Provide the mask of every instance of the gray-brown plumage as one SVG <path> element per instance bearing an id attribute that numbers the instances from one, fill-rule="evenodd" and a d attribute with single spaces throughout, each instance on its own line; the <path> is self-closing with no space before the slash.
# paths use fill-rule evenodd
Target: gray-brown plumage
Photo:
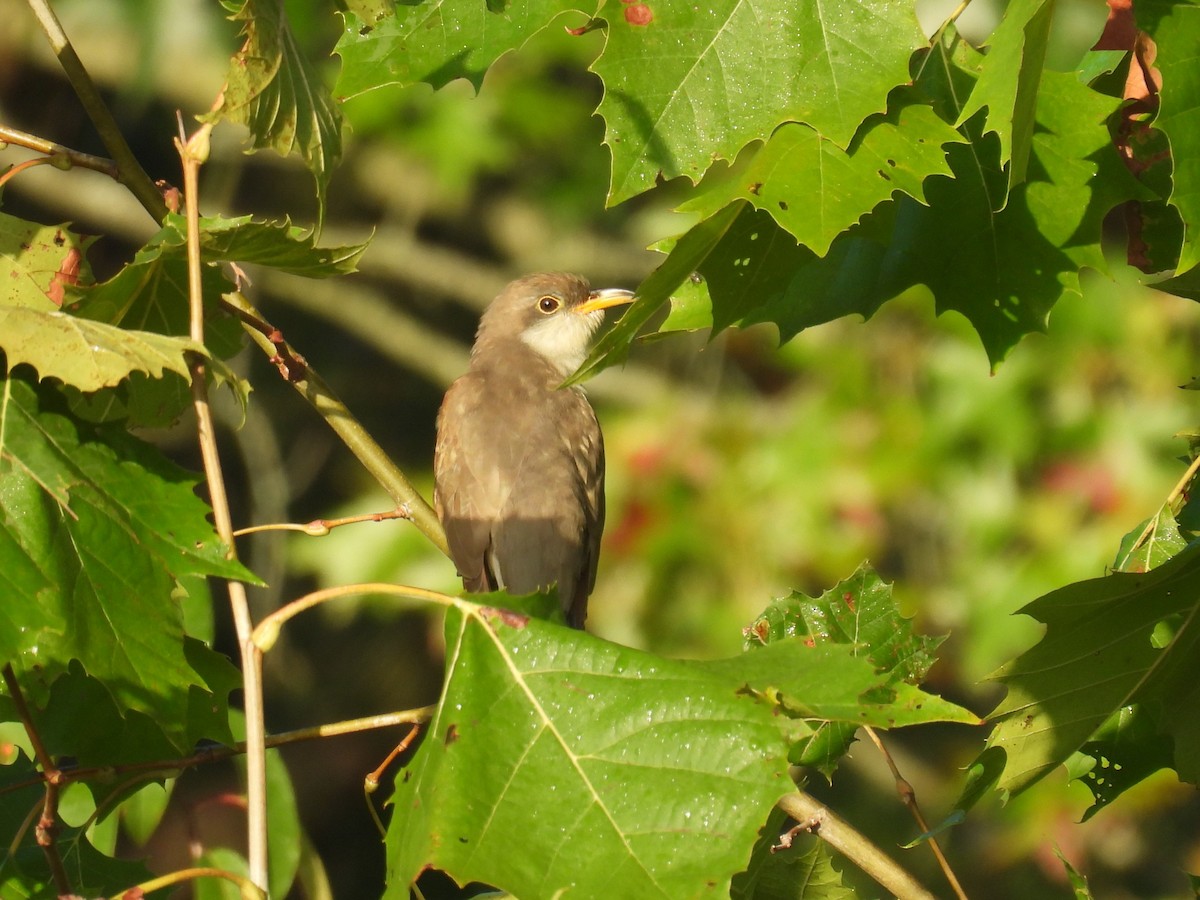
<path id="1" fill-rule="evenodd" d="M 582 629 L 595 576 L 604 515 L 604 448 L 599 422 L 580 387 L 558 388 L 579 366 L 606 307 L 631 301 L 633 294 L 620 290 L 592 291 L 584 278 L 566 274 L 539 274 L 513 281 L 492 301 L 481 319 L 467 372 L 448 389 L 439 413 L 435 463 L 435 506 L 446 533 L 452 557 L 468 591 L 483 592 L 502 589 L 514 595 L 544 590 L 555 583 L 570 625 Z"/>

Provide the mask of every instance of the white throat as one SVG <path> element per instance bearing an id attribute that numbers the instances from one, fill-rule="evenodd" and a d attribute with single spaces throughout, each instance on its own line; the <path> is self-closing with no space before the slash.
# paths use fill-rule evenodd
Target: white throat
<path id="1" fill-rule="evenodd" d="M 603 309 L 581 314 L 568 310 L 564 311 L 537 322 L 521 333 L 521 340 L 557 368 L 564 378 L 574 373 L 586 357 L 591 337 L 603 319 Z"/>

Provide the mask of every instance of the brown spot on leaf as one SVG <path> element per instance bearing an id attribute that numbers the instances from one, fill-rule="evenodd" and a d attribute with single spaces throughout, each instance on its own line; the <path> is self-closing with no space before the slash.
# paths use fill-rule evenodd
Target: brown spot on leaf
<path id="1" fill-rule="evenodd" d="M 444 740 L 445 745 L 448 746 L 458 740 L 459 735 L 457 725 L 454 723 L 450 723 L 447 728 L 445 733 Z"/>
<path id="2" fill-rule="evenodd" d="M 748 192 L 756 196 L 760 194 L 763 184 L 762 182 L 755 182 L 750 184 L 747 188 Z"/>
<path id="3" fill-rule="evenodd" d="M 66 285 L 73 286 L 78 284 L 80 267 L 82 260 L 82 254 L 78 247 L 70 247 L 59 268 L 52 277 L 47 294 L 48 298 L 58 307 L 62 306 L 65 296 Z M 54 241 L 58 244 L 58 235 Z"/>
<path id="4" fill-rule="evenodd" d="M 629 24 L 637 26 L 644 26 L 649 24 L 653 19 L 653 14 L 649 6 L 643 3 L 634 3 L 625 7 L 624 12 L 624 18 Z"/>

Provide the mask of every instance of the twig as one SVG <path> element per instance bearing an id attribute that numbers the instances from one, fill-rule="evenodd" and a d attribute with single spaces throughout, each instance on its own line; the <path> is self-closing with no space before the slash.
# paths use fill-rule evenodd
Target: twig
<path id="1" fill-rule="evenodd" d="M 265 321 L 259 312 L 239 293 L 224 294 L 224 306 L 237 314 L 248 334 L 281 370 L 289 382 L 315 409 L 420 531 L 426 535 L 440 551 L 448 556 L 449 552 L 442 526 L 432 508 L 374 439 L 312 367 L 287 344 L 278 330 Z"/>
<path id="2" fill-rule="evenodd" d="M 242 898 L 255 897 L 267 897 L 266 891 L 243 876 L 226 870 L 210 867 L 197 867 L 180 870 L 163 875 L 124 890 L 114 896 L 109 900 L 123 900 L 130 897 L 140 897 L 157 890 L 187 881 L 208 877 L 224 879 L 238 885 Z"/>
<path id="3" fill-rule="evenodd" d="M 50 157 L 36 157 L 14 165 L 0 176 L 0 187 L 2 187 L 12 178 L 23 171 L 33 168 L 39 165 L 53 164 L 54 160 Z"/>
<path id="4" fill-rule="evenodd" d="M 935 837 L 930 833 L 930 829 L 919 807 L 913 787 L 901 774 L 891 755 L 887 750 L 875 730 L 869 726 L 864 726 L 864 730 L 883 756 L 895 780 L 898 795 L 905 805 L 909 809 L 922 833 L 927 836 L 927 841 L 956 897 L 960 900 L 968 900 L 966 895 Z"/>
<path id="5" fill-rule="evenodd" d="M 45 855 L 59 897 L 74 895 L 55 840 L 58 824 L 58 805 L 59 793 L 62 782 L 61 774 L 42 741 L 11 664 L 4 664 L 3 679 L 33 749 L 35 758 L 42 771 L 45 787 L 42 809 L 35 828 L 35 839 Z"/>
<path id="6" fill-rule="evenodd" d="M 934 896 L 923 888 L 916 880 L 864 836 L 839 817 L 826 809 L 814 798 L 806 793 L 797 791 L 786 795 L 777 803 L 780 808 L 798 822 L 807 824 L 807 828 L 855 863 L 858 867 L 901 900 L 934 900 Z"/>
<path id="7" fill-rule="evenodd" d="M 244 583 L 228 580 L 227 585 L 241 655 L 247 752 L 248 860 L 251 880 L 265 891 L 268 883 L 265 739 L 261 663 L 261 654 L 252 639 L 253 625 Z M 187 140 L 177 139 L 176 144 L 183 166 L 187 221 L 187 244 L 190 326 L 190 338 L 203 345 L 204 331 L 198 201 L 198 168 L 207 159 L 211 125 L 204 125 Z M 217 533 L 226 544 L 231 558 L 237 558 L 231 516 L 207 393 L 204 358 L 194 354 L 190 359 L 192 396 L 197 418 L 197 430 Z"/>
<path id="8" fill-rule="evenodd" d="M 236 756 L 246 751 L 246 741 L 240 741 L 228 746 L 215 744 L 201 749 L 186 757 L 113 765 L 71 768 L 63 767 L 56 770 L 64 784 L 93 778 L 109 778 L 126 774 L 177 773 L 191 767 Z M 429 720 L 436 708 L 431 705 L 407 710 L 385 713 L 298 729 L 267 736 L 265 742 L 266 748 L 275 748 L 304 741 L 334 737 L 408 724 L 419 724 Z M 0 789 L 0 795 L 43 783 L 46 779 L 43 774 L 35 778 L 9 784 Z"/>
<path id="9" fill-rule="evenodd" d="M 367 522 L 378 522 L 395 519 L 410 519 L 409 513 L 404 509 L 398 508 L 393 510 L 329 519 L 318 519 L 305 523 L 272 523 L 238 529 L 233 533 L 235 537 L 270 531 L 297 531 L 312 536 L 325 536 L 335 528 L 346 525 Z"/>
<path id="10" fill-rule="evenodd" d="M 326 602 L 339 598 L 367 594 L 385 594 L 428 602 L 444 607 L 453 607 L 475 609 L 476 605 L 462 599 L 435 591 L 411 586 L 375 582 L 335 586 L 311 592 L 289 603 L 265 617 L 254 629 L 253 641 L 262 652 L 268 651 L 275 643 L 282 625 L 301 612 Z"/>
<path id="11" fill-rule="evenodd" d="M 81 103 L 118 169 L 120 182 L 126 185 L 150 215 L 157 221 L 161 221 L 167 216 L 167 208 L 159 190 L 138 162 L 110 111 L 67 37 L 47 0 L 27 0 Z"/>
<path id="12" fill-rule="evenodd" d="M 383 771 L 390 766 L 392 762 L 409 748 L 421 732 L 423 723 L 417 722 L 376 769 L 369 773 L 364 780 L 364 798 L 373 821 L 382 838 L 386 838 L 386 829 L 371 799 L 374 793 L 378 788 Z"/>
<path id="13" fill-rule="evenodd" d="M 115 162 L 109 159 L 82 152 L 6 125 L 0 124 L 0 143 L 17 145 L 44 154 L 43 159 L 60 168 L 84 168 L 104 174 L 115 180 L 120 181 L 120 172 Z"/>

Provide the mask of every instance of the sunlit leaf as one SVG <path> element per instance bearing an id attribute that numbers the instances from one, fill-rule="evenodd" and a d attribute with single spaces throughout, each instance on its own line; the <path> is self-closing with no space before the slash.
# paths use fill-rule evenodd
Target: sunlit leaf
<path id="1" fill-rule="evenodd" d="M 900 191 L 920 201 L 924 199 L 923 182 L 931 175 L 951 175 L 942 145 L 966 140 L 925 106 L 909 106 L 902 110 L 896 123 L 881 119 L 868 126 L 847 151 L 808 126 L 792 123 L 779 127 L 761 148 L 747 152 L 749 160 L 723 172 L 712 169 L 680 209 L 708 216 L 738 197 L 769 213 L 778 224 L 819 256 L 826 255 L 834 239 L 881 203 Z"/>
<path id="2" fill-rule="evenodd" d="M 1052 0 L 1015 0 L 1007 6 L 1000 25 L 989 39 L 979 77 L 958 118 L 959 126 L 983 108 L 987 108 L 986 129 L 998 135 L 1000 143 L 1000 164 L 1008 166 L 1009 186 L 1015 186 L 1025 179 L 1034 128 L 1039 84 L 1043 73 L 1048 39 L 1056 5 Z M 1002 208 L 1006 196 L 1003 192 L 996 200 L 995 209 Z"/>
<path id="3" fill-rule="evenodd" d="M 515 0 L 501 4 L 475 0 L 435 0 L 426 3 L 397 5 L 394 15 L 366 20 L 358 9 L 346 14 L 342 36 L 334 50 L 342 58 L 342 70 L 334 91 L 343 100 L 389 84 L 407 85 L 423 81 L 438 89 L 457 77 L 467 79 L 478 89 L 488 68 L 504 53 L 520 48 L 529 38 L 558 20 L 569 26 L 585 26 L 597 9 L 573 0 Z"/>
<path id="4" fill-rule="evenodd" d="M 604 80 L 605 94 L 598 111 L 605 120 L 606 141 L 614 156 L 609 202 L 618 202 L 652 187 L 657 179 L 684 175 L 697 182 L 715 159 L 733 160 L 750 141 L 767 139 L 782 122 L 802 122 L 839 147 L 845 148 L 867 115 L 885 110 L 888 92 L 908 80 L 908 55 L 924 43 L 911 3 L 893 0 L 825 5 L 809 0 L 788 4 L 762 4 L 725 0 L 703 4 L 647 3 L 653 21 L 644 26 L 613 2 L 604 7 L 610 30 L 605 49 L 592 68 Z"/>
<path id="5" fill-rule="evenodd" d="M 487 609 L 450 617 L 447 627 L 448 684 L 415 758 L 397 784 L 388 836 L 389 897 L 407 896 L 409 884 L 426 865 L 437 866 L 460 882 L 483 881 L 522 896 L 550 896 L 567 889 L 582 896 L 663 897 L 727 896 L 731 877 L 745 866 L 759 828 L 774 802 L 793 786 L 787 775 L 784 744 L 768 707 L 738 694 L 738 683 L 698 665 L 663 659 L 535 619 Z M 519 850 L 511 838 L 521 834 Z"/>

